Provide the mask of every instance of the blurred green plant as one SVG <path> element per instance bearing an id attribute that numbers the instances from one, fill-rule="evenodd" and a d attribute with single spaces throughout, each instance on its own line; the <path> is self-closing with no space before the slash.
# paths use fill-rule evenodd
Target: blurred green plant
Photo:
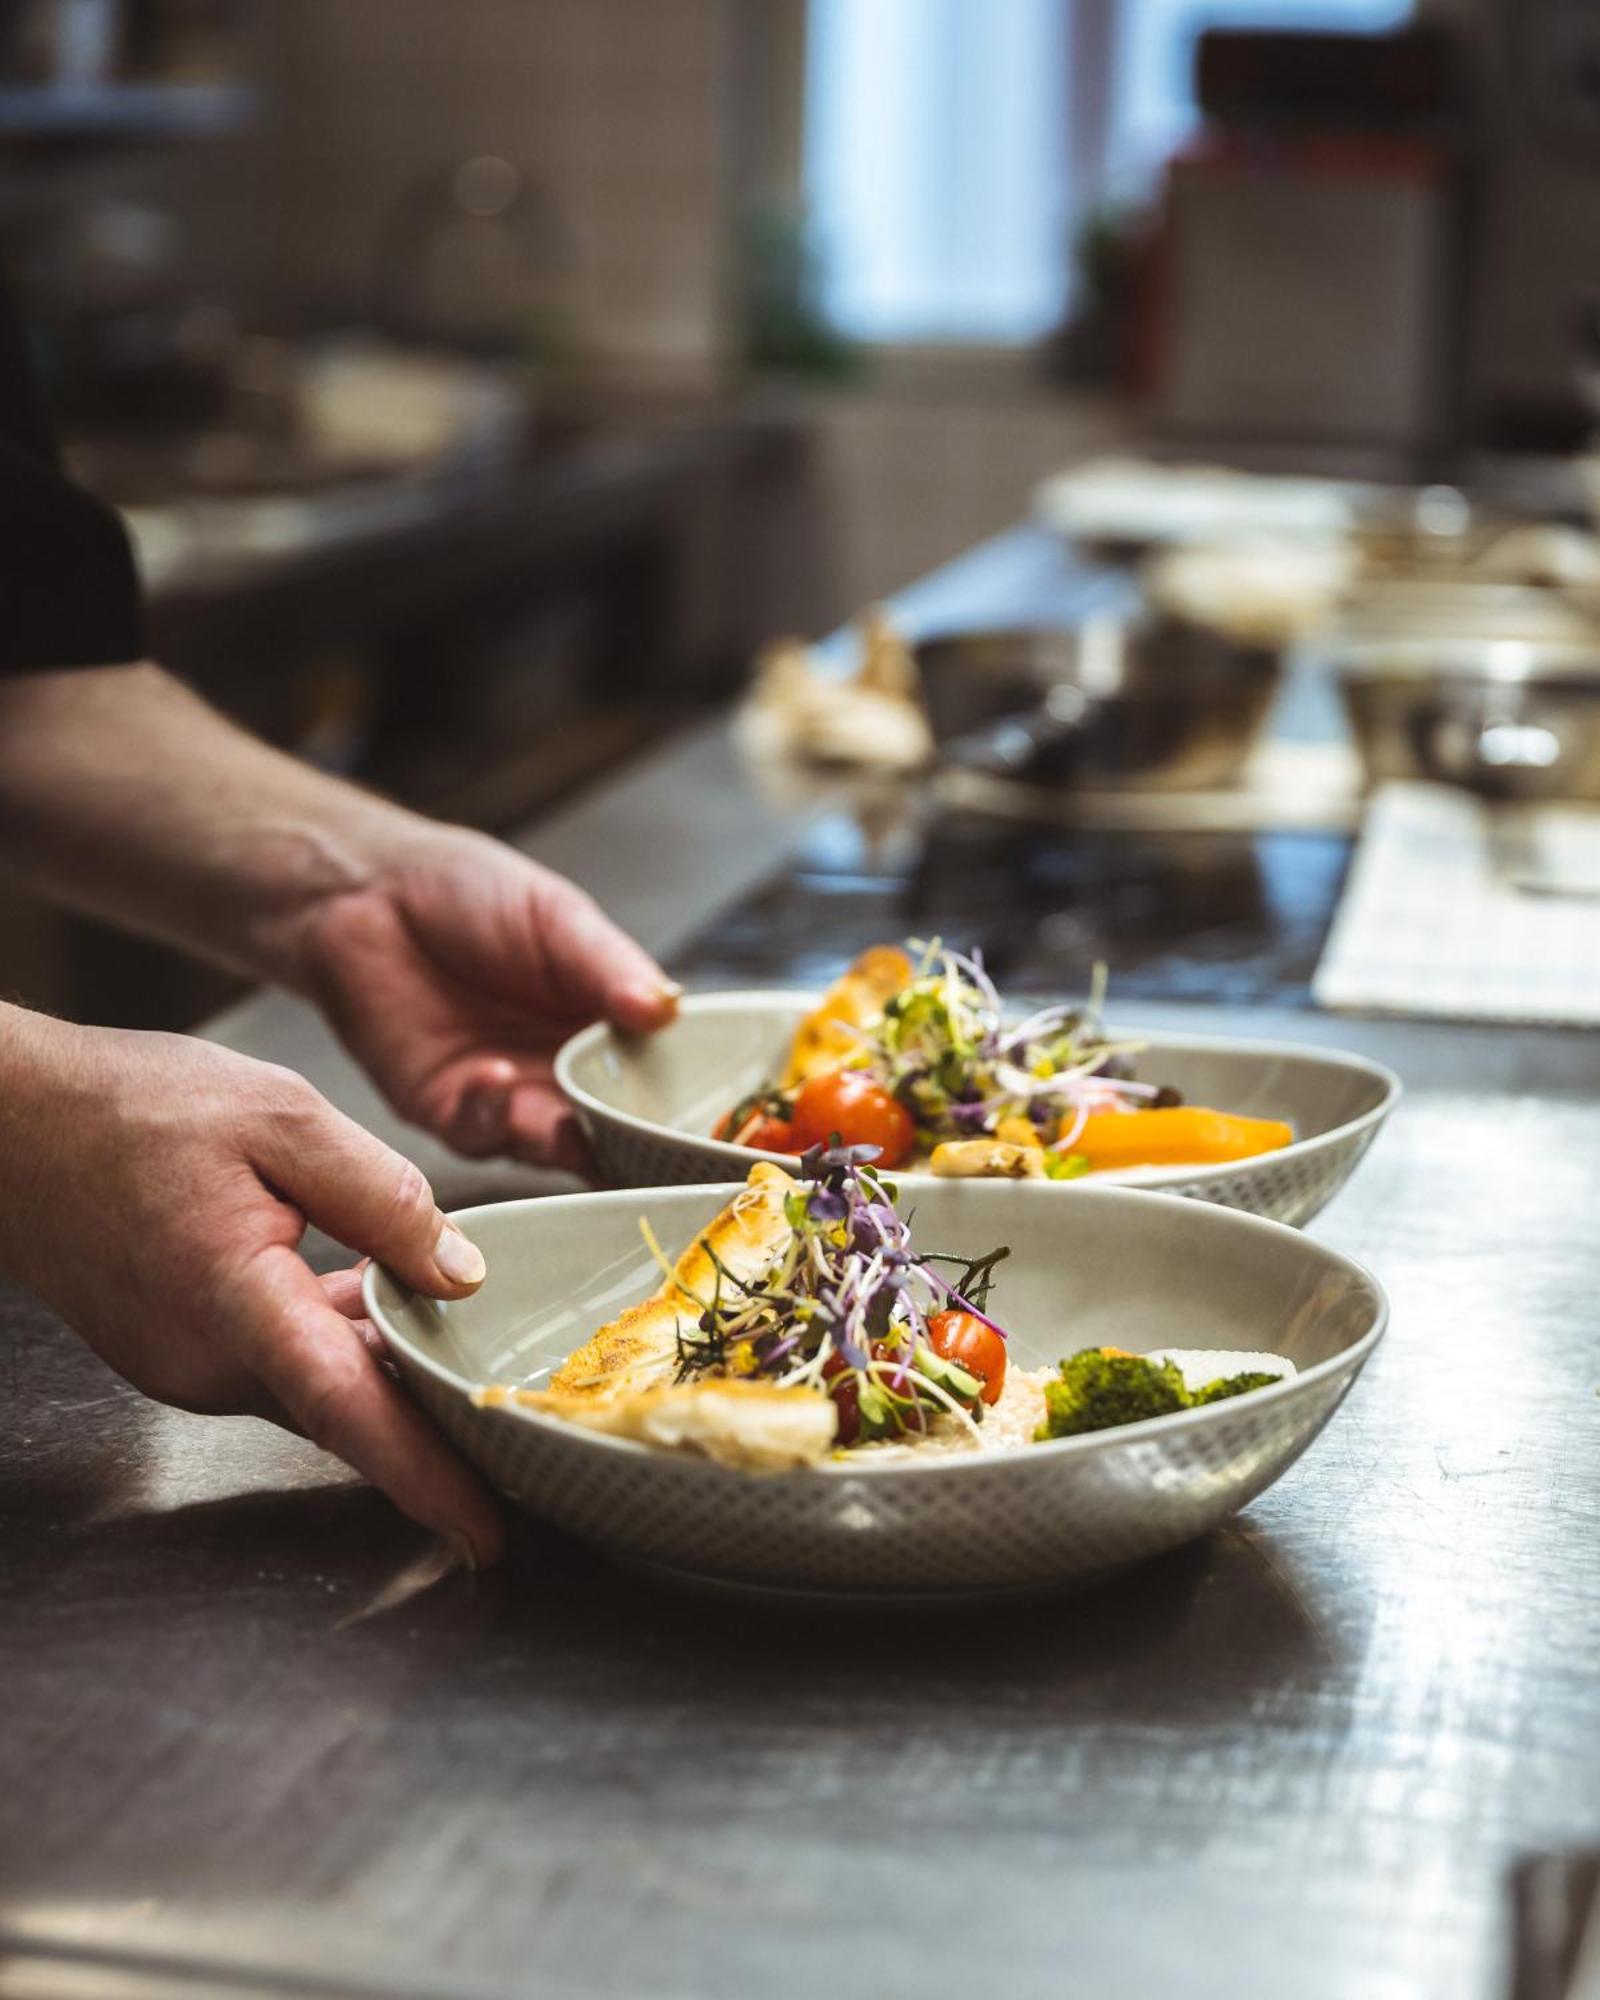
<path id="1" fill-rule="evenodd" d="M 737 289 L 742 359 L 751 370 L 837 382 L 857 381 L 866 371 L 866 352 L 830 324 L 822 307 L 819 262 L 805 213 L 790 202 L 769 198 L 752 202 L 741 217 L 737 239 Z"/>
<path id="2" fill-rule="evenodd" d="M 1124 202 L 1106 201 L 1089 208 L 1074 231 L 1072 249 L 1072 308 L 1069 322 L 1046 346 L 1047 365 L 1066 380 L 1102 383 L 1118 379 L 1125 369 L 1149 238 L 1150 220 L 1145 208 Z"/>

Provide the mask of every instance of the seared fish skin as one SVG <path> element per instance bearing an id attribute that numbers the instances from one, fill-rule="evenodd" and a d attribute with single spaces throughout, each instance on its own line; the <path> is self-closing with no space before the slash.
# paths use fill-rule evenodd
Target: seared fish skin
<path id="1" fill-rule="evenodd" d="M 695 1331 L 703 1309 L 697 1301 L 713 1296 L 718 1278 L 712 1253 L 733 1276 L 749 1283 L 769 1270 L 788 1243 L 793 1232 L 784 1214 L 784 1199 L 797 1185 L 790 1176 L 771 1162 L 758 1162 L 751 1171 L 746 1185 L 678 1259 L 672 1275 L 651 1298 L 625 1311 L 569 1356 L 551 1380 L 551 1391 L 576 1396 L 612 1395 L 622 1388 L 642 1388 L 669 1380 L 676 1364 L 679 1333 Z"/>
<path id="2" fill-rule="evenodd" d="M 745 1186 L 686 1250 L 656 1294 L 603 1327 L 556 1370 L 548 1391 L 487 1387 L 476 1395 L 481 1406 L 494 1407 L 513 1402 L 602 1433 L 668 1450 L 691 1452 L 748 1471 L 770 1472 L 816 1463 L 834 1446 L 838 1416 L 833 1400 L 813 1389 L 711 1376 L 675 1383 L 680 1335 L 697 1332 L 703 1301 L 716 1294 L 718 1266 L 746 1283 L 765 1276 L 785 1252 L 794 1232 L 784 1213 L 784 1200 L 797 1183 L 772 1162 L 757 1162 Z"/>
<path id="3" fill-rule="evenodd" d="M 833 1400 L 812 1390 L 728 1379 L 703 1379 L 679 1385 L 669 1384 L 602 1397 L 562 1395 L 528 1390 L 510 1392 L 518 1403 L 556 1415 L 585 1428 L 667 1450 L 691 1452 L 746 1471 L 775 1472 L 818 1462 L 834 1445 L 837 1419 Z"/>

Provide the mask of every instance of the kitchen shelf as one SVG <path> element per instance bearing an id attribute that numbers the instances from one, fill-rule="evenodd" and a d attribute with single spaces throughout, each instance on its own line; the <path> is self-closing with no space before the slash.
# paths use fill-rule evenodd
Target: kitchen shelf
<path id="1" fill-rule="evenodd" d="M 243 85 L 127 83 L 77 88 L 50 84 L 0 86 L 0 139 L 46 140 L 103 138 L 156 139 L 216 136 L 237 130 L 249 122 L 257 109 L 257 93 Z"/>

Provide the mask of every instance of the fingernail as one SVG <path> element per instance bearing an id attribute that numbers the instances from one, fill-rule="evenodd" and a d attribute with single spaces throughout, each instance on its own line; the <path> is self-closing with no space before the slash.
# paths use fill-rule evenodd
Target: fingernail
<path id="1" fill-rule="evenodd" d="M 486 1262 L 480 1250 L 451 1223 L 445 1222 L 441 1228 L 434 1250 L 434 1261 L 441 1275 L 453 1284 L 474 1285 L 481 1283 L 486 1275 Z"/>
<path id="2" fill-rule="evenodd" d="M 682 987 L 674 981 L 663 979 L 647 982 L 641 982 L 627 989 L 618 999 L 627 1009 L 660 1017 L 675 1013 L 683 991 Z"/>

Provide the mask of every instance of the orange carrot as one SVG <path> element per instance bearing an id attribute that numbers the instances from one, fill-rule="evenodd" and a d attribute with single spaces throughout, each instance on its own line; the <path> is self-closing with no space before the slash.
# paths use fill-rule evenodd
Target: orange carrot
<path id="1" fill-rule="evenodd" d="M 1069 1150 L 1088 1159 L 1093 1169 L 1100 1170 L 1145 1166 L 1198 1165 L 1246 1159 L 1292 1143 L 1293 1127 L 1281 1121 L 1244 1117 L 1198 1106 L 1185 1106 L 1124 1112 L 1108 1111 L 1088 1115 Z M 1063 1138 L 1071 1130 L 1074 1119 L 1070 1114 L 1060 1128 Z"/>

